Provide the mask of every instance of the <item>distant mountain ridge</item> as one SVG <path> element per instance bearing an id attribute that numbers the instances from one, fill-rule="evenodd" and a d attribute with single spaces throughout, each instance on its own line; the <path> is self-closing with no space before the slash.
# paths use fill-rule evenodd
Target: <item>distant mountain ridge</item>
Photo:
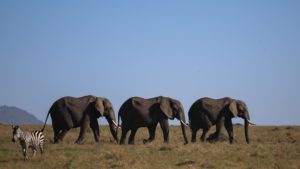
<path id="1" fill-rule="evenodd" d="M 33 115 L 24 110 L 21 109 L 17 107 L 12 106 L 8 106 L 4 105 L 5 106 L 0 106 L 0 123 L 3 124 L 24 124 L 43 124 L 43 122 L 38 119 Z"/>

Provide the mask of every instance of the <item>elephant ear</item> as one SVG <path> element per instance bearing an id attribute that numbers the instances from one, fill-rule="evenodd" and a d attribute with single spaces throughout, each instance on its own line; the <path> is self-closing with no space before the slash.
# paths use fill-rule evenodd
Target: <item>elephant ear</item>
<path id="1" fill-rule="evenodd" d="M 108 99 L 105 99 L 103 100 L 104 110 L 109 108 L 110 106 L 111 108 L 110 101 L 109 103 Z"/>
<path id="2" fill-rule="evenodd" d="M 104 107 L 104 112 L 107 113 L 113 109 L 113 106 L 110 100 L 106 98 L 104 98 L 104 103 L 103 101 Z"/>
<path id="3" fill-rule="evenodd" d="M 103 100 L 102 98 L 97 98 L 95 101 L 95 108 L 100 114 L 100 116 L 103 116 L 104 114 L 104 109 L 105 111 L 104 107 Z"/>
<path id="4" fill-rule="evenodd" d="M 170 104 L 170 100 L 167 98 L 162 97 L 160 103 L 160 107 L 163 113 L 170 119 L 174 119 L 174 115 Z"/>
<path id="5" fill-rule="evenodd" d="M 233 116 L 236 117 L 237 117 L 238 114 L 236 101 L 232 101 L 229 106 L 229 109 Z"/>

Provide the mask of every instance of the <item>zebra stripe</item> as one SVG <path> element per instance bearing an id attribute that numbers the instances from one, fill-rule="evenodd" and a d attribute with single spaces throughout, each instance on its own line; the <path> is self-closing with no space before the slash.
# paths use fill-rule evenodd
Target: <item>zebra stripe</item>
<path id="1" fill-rule="evenodd" d="M 19 126 L 13 126 L 13 142 L 19 141 L 22 147 L 23 152 L 24 160 L 28 160 L 28 148 L 31 148 L 33 151 L 33 155 L 34 157 L 38 148 L 39 148 L 42 154 L 44 151 L 44 146 L 43 148 L 45 138 L 42 132 L 37 130 L 30 133 L 31 132 L 22 131 Z"/>

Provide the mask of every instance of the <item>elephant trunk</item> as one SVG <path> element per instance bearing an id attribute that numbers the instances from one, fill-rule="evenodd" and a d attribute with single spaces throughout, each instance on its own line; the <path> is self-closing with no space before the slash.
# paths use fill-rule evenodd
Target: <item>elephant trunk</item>
<path id="1" fill-rule="evenodd" d="M 111 133 L 115 141 L 118 143 L 117 131 L 118 127 L 117 123 L 116 122 L 115 116 L 113 110 L 112 112 L 108 112 L 110 113 L 106 116 L 106 118 L 109 124 L 110 130 Z"/>
<path id="2" fill-rule="evenodd" d="M 183 113 L 180 113 L 179 119 L 181 124 L 181 128 L 185 143 L 186 144 L 188 144 L 188 139 L 187 138 L 185 128 L 186 130 L 186 126 L 188 126 L 185 121 L 185 117 Z"/>
<path id="3" fill-rule="evenodd" d="M 244 129 L 246 142 L 249 144 L 250 142 L 248 132 L 248 128 L 249 124 L 248 119 L 245 118 L 244 121 Z"/>
<path id="4" fill-rule="evenodd" d="M 248 131 L 249 124 L 254 125 L 256 125 L 250 121 L 250 117 L 248 112 L 249 111 L 245 112 L 243 119 L 244 117 L 244 129 L 246 141 L 248 144 L 250 143 Z"/>

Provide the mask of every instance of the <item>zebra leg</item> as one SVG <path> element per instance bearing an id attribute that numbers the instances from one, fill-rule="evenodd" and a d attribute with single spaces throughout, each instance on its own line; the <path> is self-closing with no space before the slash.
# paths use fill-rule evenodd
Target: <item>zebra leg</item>
<path id="1" fill-rule="evenodd" d="M 27 159 L 26 154 L 26 149 L 24 148 L 22 149 L 23 153 L 24 161 L 28 160 Z"/>
<path id="2" fill-rule="evenodd" d="M 23 150 L 24 161 L 28 160 L 29 159 L 28 154 L 28 146 L 26 146 Z"/>
<path id="3" fill-rule="evenodd" d="M 36 151 L 36 148 L 33 148 L 33 156 L 31 157 L 35 157 L 36 153 L 37 149 Z"/>
<path id="4" fill-rule="evenodd" d="M 40 143 L 39 146 L 41 154 L 45 153 L 44 152 L 44 150 L 43 143 Z"/>

